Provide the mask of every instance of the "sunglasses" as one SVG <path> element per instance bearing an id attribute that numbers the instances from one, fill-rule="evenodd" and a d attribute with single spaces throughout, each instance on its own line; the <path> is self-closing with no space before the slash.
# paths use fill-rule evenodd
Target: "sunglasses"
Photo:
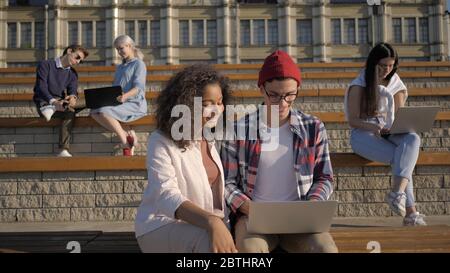
<path id="1" fill-rule="evenodd" d="M 75 59 L 80 61 L 78 62 L 81 64 L 83 61 L 82 57 L 77 53 L 76 52 L 76 56 Z"/>

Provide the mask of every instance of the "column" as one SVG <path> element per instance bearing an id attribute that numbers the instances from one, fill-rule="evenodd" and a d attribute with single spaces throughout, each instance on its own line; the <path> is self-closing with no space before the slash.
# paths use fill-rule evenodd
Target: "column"
<path id="1" fill-rule="evenodd" d="M 294 9 L 291 4 L 289 0 L 280 1 L 277 12 L 278 16 L 278 34 L 279 32 L 278 40 L 279 48 L 283 50 L 295 59 L 296 59 L 296 55 L 295 44 L 296 44 L 295 39 L 295 33 L 293 34 L 292 32 L 294 28 L 292 26 L 294 20 L 291 20 Z"/>
<path id="2" fill-rule="evenodd" d="M 118 0 L 112 0 L 111 6 L 106 10 L 105 19 L 106 17 L 105 24 L 106 31 L 105 36 L 106 43 L 105 52 L 105 65 L 111 65 L 120 62 L 120 58 L 117 53 L 114 47 L 113 42 L 115 38 L 119 35 L 119 14 L 120 12 L 118 4 Z"/>
<path id="3" fill-rule="evenodd" d="M 430 53 L 432 61 L 443 61 L 446 55 L 444 45 L 444 0 L 437 0 L 435 5 L 431 5 L 428 7 L 429 15 L 428 17 L 430 21 L 429 23 L 430 41 Z"/>
<path id="4" fill-rule="evenodd" d="M 313 30 L 313 62 L 329 62 L 330 58 L 327 51 L 327 46 L 330 42 L 329 38 L 330 36 L 330 28 L 326 26 L 328 23 L 326 17 L 327 16 L 326 5 L 328 2 L 328 0 L 319 0 L 313 7 L 313 16 L 312 20 Z"/>
<path id="5" fill-rule="evenodd" d="M 161 38 L 161 48 L 160 55 L 163 62 L 165 60 L 165 64 L 175 64 L 179 63 L 178 52 L 175 52 L 174 47 L 174 36 L 179 32 L 174 30 L 175 25 L 174 20 L 175 12 L 172 6 L 172 0 L 167 0 L 165 6 L 161 8 L 160 15 L 160 23 L 162 27 Z"/>
<path id="6" fill-rule="evenodd" d="M 217 50 L 217 63 L 223 63 L 227 64 L 232 63 L 231 56 L 231 41 L 230 36 L 232 32 L 232 28 L 230 14 L 230 0 L 223 0 L 223 4 L 221 8 L 217 8 L 217 33 L 220 33 L 217 38 L 218 45 Z"/>

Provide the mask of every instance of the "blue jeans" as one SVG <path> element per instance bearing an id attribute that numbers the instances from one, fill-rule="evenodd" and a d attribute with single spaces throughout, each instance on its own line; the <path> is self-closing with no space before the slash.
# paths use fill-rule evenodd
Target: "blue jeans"
<path id="1" fill-rule="evenodd" d="M 405 191 L 406 195 L 406 207 L 411 207 L 415 205 L 415 200 L 414 198 L 412 174 L 418 158 L 420 145 L 420 137 L 415 133 L 410 133 L 390 135 L 387 139 L 373 134 L 373 133 L 365 130 L 357 129 L 352 129 L 350 143 L 354 152 L 359 155 L 370 160 L 380 162 L 391 165 L 393 175 L 408 179 L 407 187 Z"/>

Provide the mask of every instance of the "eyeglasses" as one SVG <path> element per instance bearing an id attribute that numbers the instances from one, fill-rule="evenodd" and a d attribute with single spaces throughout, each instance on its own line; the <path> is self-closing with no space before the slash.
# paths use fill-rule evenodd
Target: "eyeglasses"
<path id="1" fill-rule="evenodd" d="M 296 99 L 298 92 L 297 90 L 297 93 L 293 94 L 292 93 L 280 96 L 280 95 L 269 94 L 263 86 L 265 92 L 268 97 L 270 102 L 273 103 L 279 103 L 283 98 L 287 103 L 291 103 Z"/>

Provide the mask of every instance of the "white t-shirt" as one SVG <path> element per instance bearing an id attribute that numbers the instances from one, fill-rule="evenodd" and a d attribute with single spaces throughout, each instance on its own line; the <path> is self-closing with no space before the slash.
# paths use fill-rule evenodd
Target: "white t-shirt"
<path id="1" fill-rule="evenodd" d="M 261 153 L 258 165 L 258 169 L 253 198 L 254 201 L 298 201 L 297 184 L 294 167 L 293 148 L 293 133 L 290 129 L 290 124 L 287 122 L 279 128 L 267 128 L 270 132 L 270 140 L 262 141 Z M 279 144 L 273 147 L 274 143 Z"/>
<path id="2" fill-rule="evenodd" d="M 382 119 L 381 121 L 384 125 L 385 128 L 391 128 L 394 118 L 394 112 L 395 108 L 393 96 L 400 91 L 405 90 L 405 102 L 408 95 L 406 86 L 401 80 L 399 76 L 395 73 L 389 81 L 387 86 L 379 85 L 379 89 L 380 95 L 379 100 L 378 111 Z M 362 87 L 366 87 L 365 78 L 365 69 L 363 69 L 358 76 L 358 77 L 353 80 L 348 87 L 345 93 L 344 102 L 344 107 L 345 115 L 348 121 L 348 92 L 351 86 L 357 85 Z"/>

